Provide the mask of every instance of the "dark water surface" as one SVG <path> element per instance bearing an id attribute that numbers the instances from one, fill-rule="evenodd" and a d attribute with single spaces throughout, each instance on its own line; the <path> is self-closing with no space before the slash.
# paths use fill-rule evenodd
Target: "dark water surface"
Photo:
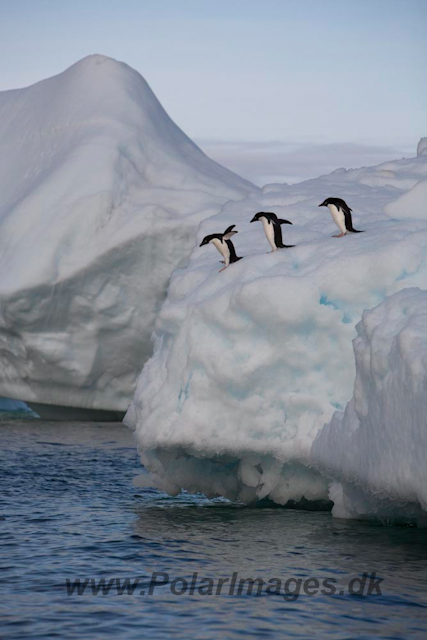
<path id="1" fill-rule="evenodd" d="M 338 520 L 327 514 L 269 508 L 252 508 L 186 495 L 174 498 L 155 490 L 133 488 L 132 478 L 142 472 L 131 435 L 122 425 L 52 423 L 33 420 L 0 423 L 0 589 L 0 638 L 180 638 L 184 639 L 253 638 L 385 638 L 390 639 L 427 638 L 427 531 Z M 359 595 L 350 595 L 347 588 L 353 578 L 374 572 L 383 579 L 378 593 Z M 101 578 L 105 579 L 106 593 L 93 594 L 91 581 L 82 595 L 67 593 L 66 580 L 93 578 L 95 591 Z M 257 596 L 258 582 L 251 596 L 247 594 L 247 582 L 238 596 L 238 579 L 261 578 L 270 585 L 271 596 L 261 584 L 261 594 Z M 322 588 L 324 579 L 334 579 L 339 593 L 306 595 Z M 139 579 L 133 595 L 117 593 L 117 582 L 128 578 L 131 585 Z M 220 595 L 208 595 L 218 588 L 220 578 L 224 579 Z M 158 572 L 155 583 L 170 581 L 162 586 L 153 585 L 152 572 Z M 234 594 L 230 595 L 233 572 L 237 581 Z M 352 588 L 358 592 L 362 583 L 356 582 Z"/>

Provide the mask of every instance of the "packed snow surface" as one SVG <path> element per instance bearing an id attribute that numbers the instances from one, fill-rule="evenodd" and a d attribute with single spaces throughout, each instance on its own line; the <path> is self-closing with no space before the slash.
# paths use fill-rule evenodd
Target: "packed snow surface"
<path id="1" fill-rule="evenodd" d="M 150 337 L 172 270 L 190 255 L 199 221 L 217 212 L 228 199 L 240 199 L 256 187 L 210 160 L 169 118 L 143 78 L 127 65 L 99 55 L 87 57 L 59 75 L 24 89 L 0 92 L 0 355 L 2 363 L 0 394 L 22 400 L 77 407 L 126 410 L 131 399 L 138 370 L 151 352 Z"/>
<path id="2" fill-rule="evenodd" d="M 363 313 L 405 288 L 427 287 L 427 206 L 423 184 L 427 177 L 427 156 L 421 153 L 415 158 L 398 160 L 373 167 L 339 171 L 296 185 L 266 185 L 260 194 L 252 194 L 238 202 L 228 202 L 220 213 L 201 223 L 189 264 L 173 274 L 166 299 L 156 323 L 154 354 L 142 371 L 133 403 L 125 420 L 136 432 L 143 463 L 151 474 L 138 480 L 175 493 L 182 489 L 249 501 L 267 497 L 281 504 L 306 500 L 345 502 L 341 480 L 348 460 L 339 447 L 345 448 L 354 426 L 347 403 L 352 399 L 359 353 L 355 362 L 352 342 Z M 407 448 L 415 447 L 422 428 L 427 428 L 419 400 L 412 403 L 413 386 L 396 396 L 396 388 L 410 380 L 402 372 L 410 357 L 406 351 L 391 358 L 393 380 L 381 401 L 373 391 L 366 405 L 375 434 L 368 440 L 366 421 L 351 445 L 359 448 L 354 460 L 363 460 L 369 446 L 369 469 L 378 461 L 376 476 L 361 466 L 363 478 L 354 476 L 355 483 L 366 482 L 365 491 L 387 491 L 411 504 L 426 506 L 420 478 L 427 482 L 426 467 L 417 458 L 398 452 L 407 420 L 413 424 L 405 440 Z M 218 254 L 212 246 L 197 246 L 205 235 L 223 230 L 233 223 L 240 233 L 232 239 L 242 259 L 219 274 Z M 248 223 L 257 211 L 273 212 L 294 224 L 281 226 L 285 243 L 297 246 L 266 255 L 269 248 L 261 223 Z M 327 197 L 343 197 L 353 210 L 353 225 L 365 232 L 332 239 L 338 231 L 327 209 L 317 206 Z M 385 330 L 383 349 L 402 328 L 380 321 L 377 338 Z M 386 406 L 385 417 L 400 400 L 401 410 L 386 428 L 377 407 Z M 411 463 L 421 464 L 412 485 L 398 480 Z M 401 457 L 399 475 L 394 484 L 386 461 Z M 336 508 L 342 514 L 352 515 L 350 504 Z M 404 315 L 401 298 L 384 309 L 399 308 Z M 419 357 L 417 367 L 423 376 L 426 359 Z M 343 429 L 335 449 L 335 436 L 341 419 Z M 359 371 L 365 383 L 369 387 L 369 372 Z M 415 303 L 413 328 L 420 308 Z M 380 311 L 365 315 L 366 323 Z M 382 449 L 380 443 L 385 436 L 390 440 Z"/>

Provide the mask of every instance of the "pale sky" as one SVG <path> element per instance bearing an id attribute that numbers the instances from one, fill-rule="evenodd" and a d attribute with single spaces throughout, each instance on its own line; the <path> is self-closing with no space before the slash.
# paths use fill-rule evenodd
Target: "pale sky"
<path id="1" fill-rule="evenodd" d="M 124 61 L 143 75 L 172 119 L 210 154 L 220 160 L 249 156 L 263 143 L 267 154 L 273 142 L 285 149 L 329 145 L 336 151 L 349 142 L 359 149 L 388 149 L 399 152 L 415 149 L 418 139 L 427 133 L 427 0 L 26 0 L 0 0 L 0 90 L 22 87 L 60 72 L 88 54 L 99 53 Z M 333 166 L 342 164 L 338 158 L 331 160 Z"/>

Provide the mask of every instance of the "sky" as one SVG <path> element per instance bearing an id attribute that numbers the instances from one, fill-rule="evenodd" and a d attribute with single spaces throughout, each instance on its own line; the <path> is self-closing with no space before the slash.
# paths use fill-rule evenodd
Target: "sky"
<path id="1" fill-rule="evenodd" d="M 99 53 L 128 63 L 143 75 L 172 119 L 211 156 L 259 184 L 265 179 L 293 181 L 344 166 L 356 166 L 414 153 L 418 139 L 427 133 L 427 0 L 0 0 L 0 90 L 22 87 L 60 72 L 88 54 Z"/>

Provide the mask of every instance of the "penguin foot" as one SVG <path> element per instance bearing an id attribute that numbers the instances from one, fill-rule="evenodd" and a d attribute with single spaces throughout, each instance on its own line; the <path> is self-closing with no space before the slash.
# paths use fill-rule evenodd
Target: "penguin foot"
<path id="1" fill-rule="evenodd" d="M 340 238 L 345 236 L 346 234 L 344 233 L 342 233 L 338 235 L 334 235 L 331 237 L 336 238 Z"/>
<path id="2" fill-rule="evenodd" d="M 219 274 L 220 273 L 226 269 L 228 265 L 226 266 L 225 266 L 221 269 L 219 270 Z"/>

